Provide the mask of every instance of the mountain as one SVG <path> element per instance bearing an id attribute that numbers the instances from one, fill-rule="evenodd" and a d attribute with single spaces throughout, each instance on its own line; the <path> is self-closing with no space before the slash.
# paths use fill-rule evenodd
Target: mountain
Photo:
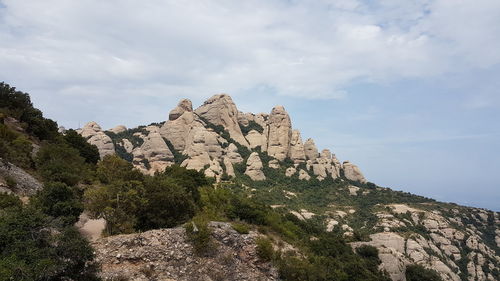
<path id="1" fill-rule="evenodd" d="M 189 100 L 183 100 L 170 112 L 167 121 L 129 129 L 121 125 L 106 131 L 93 121 L 77 131 L 60 128 L 33 105 L 28 94 L 0 82 L 0 280 L 322 280 L 499 280 L 500 245 L 499 213 L 477 208 L 466 207 L 392 190 L 367 181 L 357 166 L 347 161 L 341 163 L 330 150 L 319 151 L 312 139 L 302 140 L 300 131 L 293 129 L 290 117 L 282 106 L 277 106 L 268 114 L 241 113 L 228 95 L 215 95 L 195 110 Z"/>
<path id="2" fill-rule="evenodd" d="M 394 191 L 367 181 L 357 166 L 349 161 L 339 161 L 333 152 L 327 149 L 319 151 L 312 139 L 302 140 L 301 133 L 292 126 L 291 118 L 283 106 L 275 106 L 269 114 L 244 113 L 239 111 L 229 95 L 219 94 L 210 98 L 194 110 L 191 101 L 184 99 L 170 112 L 166 121 L 130 129 L 121 125 L 106 131 L 92 121 L 77 131 L 91 143 L 97 146 L 101 157 L 115 153 L 145 174 L 153 175 L 175 164 L 202 172 L 207 176 L 215 179 L 217 188 L 227 188 L 242 187 L 240 192 L 284 215 L 293 215 L 296 220 L 344 237 L 354 249 L 367 245 L 375 247 L 381 262 L 380 268 L 388 273 L 392 280 L 406 280 L 406 269 L 413 263 L 436 271 L 443 280 L 499 280 L 500 252 L 500 216 L 497 212 L 445 203 L 403 192 Z"/>

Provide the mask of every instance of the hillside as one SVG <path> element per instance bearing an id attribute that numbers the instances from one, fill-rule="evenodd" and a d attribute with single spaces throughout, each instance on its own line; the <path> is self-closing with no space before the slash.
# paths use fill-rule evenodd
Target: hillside
<path id="1" fill-rule="evenodd" d="M 181 100 L 176 108 L 171 110 L 166 121 L 129 129 L 122 125 L 106 131 L 93 121 L 76 130 L 60 128 L 33 106 L 28 95 L 2 83 L 0 93 L 0 280 L 334 280 L 500 280 L 500 213 L 456 205 L 382 187 L 368 181 L 357 166 L 347 161 L 341 162 L 329 149 L 319 150 L 312 139 L 303 140 L 299 131 L 293 129 L 290 117 L 282 106 L 275 106 L 269 114 L 241 113 L 228 95 L 215 95 L 195 110 L 189 100 Z M 89 219 L 94 222 L 106 222 L 94 235 L 103 237 L 90 241 L 83 238 L 81 226 Z"/>

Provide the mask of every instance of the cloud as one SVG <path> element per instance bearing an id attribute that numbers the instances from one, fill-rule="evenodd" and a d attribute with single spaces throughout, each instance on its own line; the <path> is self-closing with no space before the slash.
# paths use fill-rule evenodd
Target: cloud
<path id="1" fill-rule="evenodd" d="M 407 1 L 385 0 L 374 3 L 353 0 L 331 1 L 191 1 L 182 4 L 177 1 L 125 1 L 3 0 L 0 10 L 0 76 L 26 90 L 36 90 L 48 97 L 58 93 L 63 96 L 111 96 L 118 92 L 126 99 L 144 95 L 163 97 L 205 97 L 216 92 L 226 92 L 237 95 L 262 85 L 275 94 L 313 99 L 344 98 L 347 94 L 346 87 L 357 81 L 383 82 L 409 77 L 424 77 L 500 63 L 500 3 L 494 0 L 430 1 Z"/>

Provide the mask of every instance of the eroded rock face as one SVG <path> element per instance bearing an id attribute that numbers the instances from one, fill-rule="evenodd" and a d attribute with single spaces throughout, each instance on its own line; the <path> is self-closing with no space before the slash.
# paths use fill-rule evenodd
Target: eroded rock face
<path id="1" fill-rule="evenodd" d="M 215 178 L 218 183 L 223 173 L 223 169 L 222 168 L 217 160 L 213 159 L 210 164 L 209 168 L 206 169 L 204 173 L 206 177 L 211 177 Z"/>
<path id="2" fill-rule="evenodd" d="M 88 123 L 81 129 L 80 133 L 82 137 L 86 138 L 89 143 L 96 146 L 98 148 L 101 159 L 106 155 L 110 155 L 115 153 L 114 145 L 110 137 L 105 134 L 102 129 L 97 123 L 92 121 Z"/>
<path id="3" fill-rule="evenodd" d="M 317 149 L 313 139 L 310 138 L 306 140 L 306 141 L 304 144 L 305 155 L 307 158 L 307 160 L 314 160 L 319 157 L 318 149 Z"/>
<path id="4" fill-rule="evenodd" d="M 290 159 L 291 159 L 296 163 L 301 163 L 306 161 L 306 158 L 304 146 L 302 142 L 302 139 L 299 131 L 297 130 L 293 130 L 292 133 L 290 145 Z"/>
<path id="5" fill-rule="evenodd" d="M 269 167 L 275 169 L 279 169 L 280 167 L 279 161 L 275 159 L 271 160 L 270 160 L 268 164 Z"/>
<path id="6" fill-rule="evenodd" d="M 269 117 L 267 131 L 267 138 L 268 142 L 267 147 L 267 153 L 271 156 L 281 161 L 282 161 L 289 156 L 290 146 L 290 141 L 292 136 L 291 121 L 288 114 L 285 110 L 283 106 L 277 106 L 273 108 Z"/>
<path id="7" fill-rule="evenodd" d="M 257 181 L 265 180 L 266 178 L 262 170 L 263 166 L 262 162 L 257 152 L 252 152 L 249 157 L 246 164 L 246 169 L 245 174 L 249 176 L 252 180 Z"/>
<path id="8" fill-rule="evenodd" d="M 234 164 L 243 162 L 243 158 L 241 156 L 238 152 L 238 150 L 235 144 L 231 143 L 230 143 L 228 147 L 225 150 L 225 158 L 229 160 L 230 162 Z"/>
<path id="9" fill-rule="evenodd" d="M 196 255 L 183 227 L 153 230 L 137 234 L 117 235 L 99 239 L 91 244 L 96 251 L 96 260 L 103 266 L 100 275 L 103 280 L 120 280 L 125 277 L 130 280 L 177 280 L 181 281 L 230 280 L 252 281 L 257 280 L 269 281 L 278 280 L 278 272 L 271 264 L 260 261 L 256 252 L 255 241 L 260 235 L 252 230 L 249 234 L 239 234 L 227 223 L 211 222 L 209 226 L 211 230 L 211 237 L 216 245 L 217 251 L 212 255 L 207 257 Z"/>
<path id="10" fill-rule="evenodd" d="M 194 127 L 203 127 L 202 123 L 198 121 L 198 119 L 192 111 L 191 101 L 184 99 L 179 102 L 178 106 L 171 111 L 169 115 L 169 120 L 162 126 L 160 130 L 160 134 L 170 142 L 173 146 L 175 150 L 180 151 L 184 151 L 186 144 L 187 139 L 190 132 Z"/>
<path id="11" fill-rule="evenodd" d="M 362 183 L 366 183 L 367 181 L 363 175 L 360 170 L 357 166 L 353 164 L 348 161 L 344 161 L 343 166 L 344 176 L 348 179 L 354 181 L 358 181 Z"/>
<path id="12" fill-rule="evenodd" d="M 187 144 L 183 154 L 188 156 L 188 159 L 184 160 L 181 166 L 185 167 L 188 169 L 194 169 L 199 171 L 203 169 L 206 165 L 210 165 L 212 159 L 219 159 L 222 155 L 222 148 L 218 141 L 217 134 L 213 132 L 209 131 L 203 127 L 194 127 L 190 132 L 187 138 Z"/>
<path id="13" fill-rule="evenodd" d="M 144 142 L 140 147 L 133 150 L 133 157 L 134 155 L 133 163 L 137 168 L 144 172 L 149 174 L 153 174 L 156 172 L 163 172 L 165 168 L 173 164 L 174 164 L 174 156 L 159 133 L 159 128 L 154 126 L 150 126 L 145 129 L 150 133 L 145 137 Z M 143 160 L 146 160 L 150 167 L 147 167 Z"/>
<path id="14" fill-rule="evenodd" d="M 309 181 L 311 177 L 305 170 L 301 169 L 300 168 L 299 175 L 299 179 L 301 180 L 305 180 Z"/>
<path id="15" fill-rule="evenodd" d="M 216 95 L 205 101 L 203 105 L 196 109 L 194 112 L 211 123 L 216 125 L 220 125 L 224 127 L 229 133 L 232 138 L 242 145 L 249 147 L 249 145 L 247 141 L 244 137 L 241 131 L 238 121 L 238 115 L 239 113 L 234 103 L 229 95 L 224 94 Z"/>
<path id="16" fill-rule="evenodd" d="M 253 149 L 257 147 L 259 147 L 263 148 L 267 146 L 267 140 L 265 135 L 260 133 L 259 132 L 255 130 L 252 130 L 248 132 L 248 133 L 245 137 L 247 140 L 251 149 Z"/>
<path id="17" fill-rule="evenodd" d="M 295 169 L 297 168 L 292 167 L 288 167 L 290 168 L 287 168 L 285 172 L 285 176 L 290 177 L 295 174 L 297 170 Z"/>
<path id="18" fill-rule="evenodd" d="M 232 163 L 228 158 L 224 158 L 223 162 L 225 167 L 225 171 L 227 175 L 231 177 L 235 177 L 235 175 L 234 168 Z"/>

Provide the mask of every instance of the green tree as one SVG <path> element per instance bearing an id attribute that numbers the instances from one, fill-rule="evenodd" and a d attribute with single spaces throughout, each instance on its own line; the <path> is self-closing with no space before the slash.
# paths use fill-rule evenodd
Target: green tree
<path id="1" fill-rule="evenodd" d="M 406 268 L 406 273 L 405 273 L 407 281 L 442 281 L 442 279 L 436 271 L 429 269 L 423 267 L 423 266 L 415 264 L 411 264 L 413 265 L 408 265 Z"/>
<path id="2" fill-rule="evenodd" d="M 76 184 L 88 175 L 88 169 L 83 158 L 79 154 L 78 150 L 61 143 L 47 143 L 41 147 L 35 160 L 38 169 L 45 181 L 62 182 L 71 186 Z"/>
<path id="3" fill-rule="evenodd" d="M 142 181 L 144 180 L 144 176 L 141 172 L 134 168 L 132 164 L 121 158 L 116 155 L 106 155 L 101 162 L 98 163 L 96 173 L 98 178 L 102 183 L 107 184 L 118 181 L 128 181 L 133 180 Z"/>
<path id="4" fill-rule="evenodd" d="M 63 225 L 71 225 L 78 221 L 79 216 L 83 210 L 83 204 L 74 190 L 63 183 L 57 182 L 46 184 L 42 190 L 38 192 L 35 196 L 31 198 L 31 202 L 44 213 L 55 218 L 57 218 L 61 221 Z"/>
<path id="5" fill-rule="evenodd" d="M 96 164 L 100 159 L 98 148 L 94 145 L 89 144 L 83 137 L 74 130 L 70 129 L 71 130 L 67 130 L 64 136 L 64 140 L 72 147 L 78 150 L 81 157 L 83 157 L 87 163 Z"/>

